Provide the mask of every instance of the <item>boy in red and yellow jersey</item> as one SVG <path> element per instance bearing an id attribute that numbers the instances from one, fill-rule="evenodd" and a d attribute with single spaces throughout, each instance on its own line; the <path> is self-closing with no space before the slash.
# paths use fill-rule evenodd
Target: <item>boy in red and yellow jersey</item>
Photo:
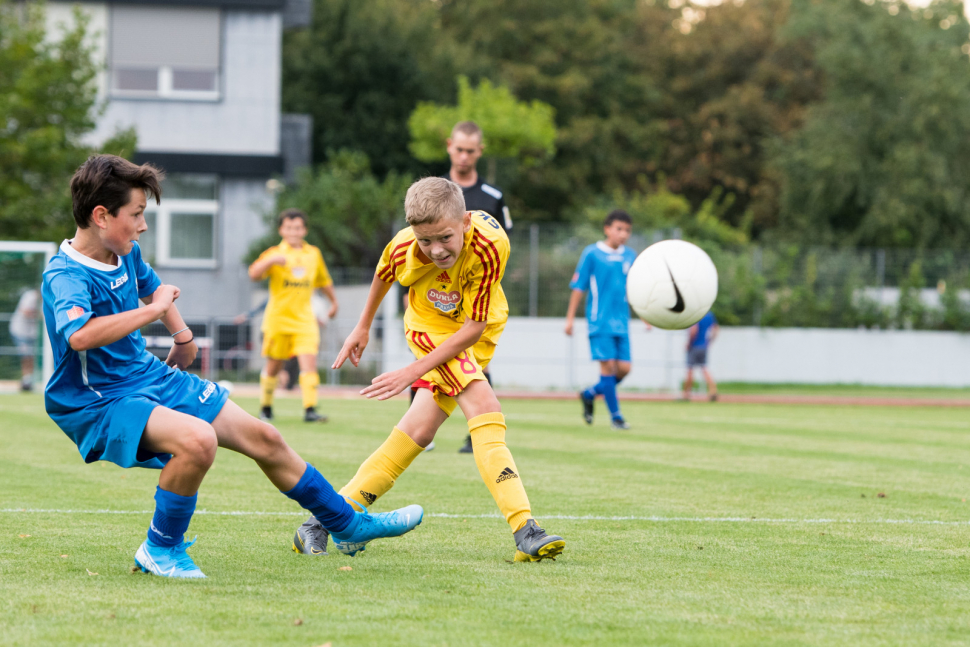
<path id="1" fill-rule="evenodd" d="M 249 268 L 249 277 L 257 281 L 269 278 L 269 298 L 262 323 L 263 341 L 262 355 L 266 358 L 266 366 L 260 377 L 261 397 L 261 420 L 273 420 L 272 405 L 278 374 L 286 361 L 295 354 L 300 366 L 299 382 L 303 396 L 304 418 L 305 422 L 326 422 L 326 417 L 316 412 L 319 377 L 316 364 L 320 338 L 319 325 L 311 305 L 311 295 L 316 288 L 324 292 L 331 304 L 329 318 L 334 317 L 338 309 L 333 283 L 319 249 L 304 240 L 308 231 L 306 214 L 296 209 L 286 209 L 279 215 L 279 232 L 282 239 L 281 243 L 266 250 Z"/>
<path id="2" fill-rule="evenodd" d="M 510 249 L 507 235 L 494 218 L 483 212 L 466 212 L 461 187 L 443 178 L 424 178 L 410 187 L 404 204 L 409 227 L 398 233 L 384 251 L 358 324 L 344 344 L 333 366 L 337 368 L 348 359 L 357 367 L 369 339 L 369 330 L 381 302 L 395 280 L 410 289 L 404 322 L 407 342 L 418 359 L 404 368 L 377 376 L 362 394 L 384 401 L 416 383 L 419 389 L 410 408 L 381 447 L 366 460 L 340 494 L 358 505 L 369 505 L 392 488 L 395 481 L 432 440 L 440 427 L 458 405 L 468 420 L 476 464 L 485 483 L 512 530 L 516 545 L 515 561 L 535 561 L 559 555 L 566 544 L 561 537 L 548 535 L 535 522 L 522 480 L 505 441 L 506 427 L 500 404 L 482 372 L 491 359 L 508 317 L 508 306 L 501 283 Z M 298 529 L 293 548 L 305 554 L 324 554 L 328 535 L 312 517 Z"/>

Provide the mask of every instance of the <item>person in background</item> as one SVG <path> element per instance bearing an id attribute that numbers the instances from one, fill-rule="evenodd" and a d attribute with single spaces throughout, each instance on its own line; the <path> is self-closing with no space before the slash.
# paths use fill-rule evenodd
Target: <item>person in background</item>
<path id="1" fill-rule="evenodd" d="M 707 385 L 708 399 L 712 402 L 718 400 L 717 385 L 707 366 L 707 350 L 716 337 L 719 331 L 719 326 L 713 312 L 709 311 L 704 317 L 689 329 L 689 337 L 687 345 L 687 374 L 684 384 L 683 400 L 689 401 L 693 385 L 693 368 L 700 368 Z"/>
<path id="2" fill-rule="evenodd" d="M 20 390 L 26 392 L 32 391 L 33 386 L 33 380 L 35 369 L 35 358 L 39 333 L 40 292 L 33 288 L 28 288 L 22 292 L 9 324 L 9 331 L 20 356 L 21 374 Z"/>
<path id="3" fill-rule="evenodd" d="M 455 125 L 447 142 L 447 150 L 451 164 L 449 172 L 441 177 L 455 183 L 462 189 L 467 211 L 486 211 L 507 232 L 512 229 L 512 221 L 509 209 L 504 200 L 504 194 L 500 189 L 483 181 L 477 172 L 477 163 L 484 151 L 484 135 L 480 127 L 474 121 L 462 121 Z M 465 444 L 459 449 L 459 453 L 473 453 L 472 440 L 468 434 Z M 484 375 L 491 385 L 491 373 L 486 369 Z M 412 402 L 416 389 L 412 388 L 411 394 Z M 426 450 L 433 449 L 433 443 Z"/>

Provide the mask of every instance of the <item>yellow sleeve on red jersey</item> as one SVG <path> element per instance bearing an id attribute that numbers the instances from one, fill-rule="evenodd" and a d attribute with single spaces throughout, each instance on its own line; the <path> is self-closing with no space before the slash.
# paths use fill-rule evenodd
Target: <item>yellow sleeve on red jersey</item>
<path id="1" fill-rule="evenodd" d="M 376 270 L 376 276 L 386 283 L 393 283 L 397 278 L 398 269 L 405 264 L 408 249 L 415 239 L 412 229 L 409 227 L 400 231 L 385 248 Z"/>
<path id="2" fill-rule="evenodd" d="M 489 229 L 490 224 L 488 214 L 482 214 L 485 218 L 482 223 L 474 222 L 470 246 L 470 257 L 471 263 L 468 270 L 468 278 L 462 300 L 464 316 L 478 322 L 487 322 L 492 303 L 502 297 L 495 296 L 501 289 L 501 282 L 510 252 L 510 244 L 507 236 L 500 228 L 495 231 Z M 479 213 L 475 211 L 473 218 Z"/>
<path id="3" fill-rule="evenodd" d="M 318 261 L 318 265 L 314 287 L 319 288 L 327 287 L 332 285 L 333 281 L 330 275 L 326 264 L 319 249 L 314 247 Z"/>
<path id="4" fill-rule="evenodd" d="M 253 264 L 263 260 L 268 257 L 278 255 L 282 253 L 277 246 L 274 246 L 269 248 L 262 253 L 260 255 Z M 279 265 L 275 265 L 275 264 L 266 269 L 259 278 L 261 280 L 265 279 L 271 275 L 274 271 L 281 269 Z"/>

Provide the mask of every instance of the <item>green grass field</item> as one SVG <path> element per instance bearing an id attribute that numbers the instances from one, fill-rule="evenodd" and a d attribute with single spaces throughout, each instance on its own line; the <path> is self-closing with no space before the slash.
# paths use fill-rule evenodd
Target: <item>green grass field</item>
<path id="1" fill-rule="evenodd" d="M 942 645 L 970 644 L 970 424 L 963 409 L 647 403 L 625 405 L 632 430 L 613 433 L 602 416 L 591 429 L 580 422 L 578 402 L 505 402 L 511 446 L 541 524 L 567 539 L 567 550 L 557 562 L 510 564 L 514 544 L 469 456 L 455 453 L 464 439 L 464 420 L 452 420 L 440 431 L 437 450 L 420 457 L 376 508 L 382 510 L 417 501 L 428 513 L 422 526 L 404 538 L 374 542 L 362 557 L 303 557 L 289 551 L 293 530 L 303 518 L 246 458 L 222 451 L 205 482 L 189 535 L 200 537 L 191 553 L 209 578 L 203 581 L 169 581 L 128 570 L 149 521 L 156 473 L 81 462 L 75 448 L 45 416 L 40 396 L 6 395 L 0 403 L 0 644 L 211 645 L 579 645 Z M 405 402 L 324 401 L 332 423 L 310 428 L 297 421 L 299 401 L 285 400 L 278 405 L 279 427 L 292 445 L 340 486 L 388 433 Z M 219 515 L 231 511 L 268 514 Z"/>

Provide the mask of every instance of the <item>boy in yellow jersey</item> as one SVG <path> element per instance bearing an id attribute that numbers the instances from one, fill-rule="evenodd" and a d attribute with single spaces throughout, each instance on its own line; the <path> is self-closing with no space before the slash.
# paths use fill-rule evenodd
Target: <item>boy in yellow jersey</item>
<path id="1" fill-rule="evenodd" d="M 286 209 L 279 215 L 279 233 L 282 239 L 281 243 L 264 251 L 248 269 L 251 280 L 257 281 L 269 278 L 269 299 L 262 323 L 263 341 L 262 353 L 266 360 L 266 366 L 260 377 L 261 397 L 261 420 L 272 420 L 273 393 L 277 383 L 277 376 L 287 359 L 297 355 L 300 368 L 299 383 L 302 391 L 305 422 L 326 422 L 327 418 L 316 411 L 319 378 L 316 362 L 320 339 L 319 326 L 311 305 L 311 297 L 314 289 L 321 289 L 331 303 L 329 317 L 333 319 L 338 309 L 333 283 L 319 249 L 304 242 L 307 232 L 307 218 L 303 212 L 295 209 Z"/>
<path id="2" fill-rule="evenodd" d="M 382 300 L 395 280 L 409 288 L 408 305 L 404 320 L 407 342 L 418 359 L 405 368 L 378 376 L 361 394 L 384 401 L 416 383 L 420 387 L 409 409 L 382 446 L 367 459 L 340 493 L 357 506 L 369 505 L 392 488 L 394 482 L 433 439 L 439 427 L 458 405 L 468 421 L 476 464 L 485 483 L 512 530 L 516 546 L 515 561 L 535 561 L 560 555 L 566 543 L 561 537 L 548 535 L 537 525 L 515 463 L 505 442 L 506 426 L 499 402 L 482 372 L 491 359 L 508 317 L 508 306 L 501 284 L 510 249 L 508 236 L 494 218 L 483 212 L 466 212 L 461 187 L 444 178 L 425 178 L 413 184 L 406 194 L 405 211 L 409 227 L 399 232 L 385 249 L 358 324 L 343 345 L 333 367 L 340 367 L 348 358 L 357 367 L 369 339 L 369 330 Z M 297 530 L 293 549 L 304 554 L 325 554 L 327 533 L 313 516 Z"/>

